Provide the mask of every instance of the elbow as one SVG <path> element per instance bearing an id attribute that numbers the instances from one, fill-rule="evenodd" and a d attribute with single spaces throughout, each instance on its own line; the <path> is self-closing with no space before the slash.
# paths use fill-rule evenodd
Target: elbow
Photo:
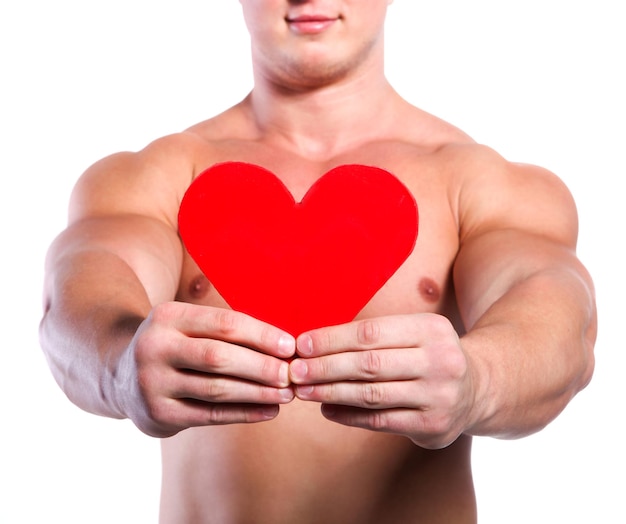
<path id="1" fill-rule="evenodd" d="M 581 370 L 579 378 L 579 386 L 578 391 L 582 390 L 591 382 L 595 368 L 595 344 L 597 336 L 597 317 L 594 311 L 583 336 L 582 347 Z"/>
<path id="2" fill-rule="evenodd" d="M 583 277 L 586 281 L 586 297 L 587 301 L 586 314 L 583 314 L 583 322 L 581 332 L 581 367 L 579 391 L 585 388 L 590 382 L 593 376 L 595 365 L 595 346 L 597 338 L 598 326 L 598 317 L 594 286 L 590 276 L 585 273 Z"/>
<path id="3" fill-rule="evenodd" d="M 593 376 L 595 365 L 595 346 L 597 337 L 598 323 L 597 309 L 592 285 L 591 283 L 588 295 L 588 306 L 584 321 L 581 327 L 580 334 L 580 368 L 577 392 L 585 388 L 590 382 Z"/>
<path id="4" fill-rule="evenodd" d="M 70 375 L 72 374 L 71 365 L 64 353 L 60 348 L 61 342 L 55 334 L 51 317 L 51 309 L 48 305 L 45 309 L 39 325 L 39 345 L 45 357 L 47 364 L 52 376 L 57 384 L 69 399 L 73 401 L 70 395 L 69 390 Z"/>

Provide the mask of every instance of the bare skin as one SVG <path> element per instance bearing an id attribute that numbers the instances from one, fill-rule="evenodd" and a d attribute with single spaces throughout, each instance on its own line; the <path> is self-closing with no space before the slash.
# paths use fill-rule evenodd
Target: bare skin
<path id="1" fill-rule="evenodd" d="M 131 419 L 143 432 L 163 439 L 162 522 L 375 523 L 395 522 L 472 523 L 477 521 L 470 463 L 471 435 L 517 438 L 544 428 L 592 378 L 595 309 L 591 279 L 575 255 L 578 216 L 571 196 L 558 177 L 538 167 L 510 163 L 452 126 L 416 108 L 399 97 L 384 78 L 382 28 L 388 1 L 321 1 L 241 0 L 254 45 L 255 88 L 241 104 L 180 134 L 160 138 L 138 153 L 119 153 L 96 163 L 81 177 L 73 193 L 68 227 L 51 246 L 47 264 L 46 299 L 40 337 L 55 377 L 73 402 L 94 414 Z M 185 251 L 177 232 L 177 213 L 182 196 L 194 177 L 214 163 L 233 160 L 255 163 L 273 171 L 299 200 L 315 180 L 337 164 L 356 163 L 380 166 L 394 173 L 414 194 L 420 210 L 420 234 L 412 255 L 352 322 L 301 334 L 297 339 L 251 317 L 231 310 Z"/>

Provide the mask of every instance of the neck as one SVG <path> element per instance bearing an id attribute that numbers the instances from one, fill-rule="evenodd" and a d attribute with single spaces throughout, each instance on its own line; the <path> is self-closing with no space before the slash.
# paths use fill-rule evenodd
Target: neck
<path id="1" fill-rule="evenodd" d="M 252 118 L 264 140 L 270 141 L 303 157 L 314 159 L 330 158 L 383 135 L 390 128 L 395 112 L 393 108 L 400 99 L 385 77 L 381 66 L 358 72 L 329 84 L 316 87 L 285 87 L 255 72 L 255 86 L 245 102 L 252 114 Z"/>

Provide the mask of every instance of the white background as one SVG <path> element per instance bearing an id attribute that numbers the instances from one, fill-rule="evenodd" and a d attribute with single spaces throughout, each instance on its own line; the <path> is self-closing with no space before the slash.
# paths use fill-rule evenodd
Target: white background
<path id="1" fill-rule="evenodd" d="M 51 377 L 37 341 L 44 252 L 52 238 L 63 227 L 68 194 L 79 174 L 94 161 L 114 151 L 139 149 L 154 138 L 182 129 L 239 101 L 251 87 L 248 39 L 236 0 L 122 1 L 21 0 L 0 6 L 0 224 L 2 236 L 0 410 L 0 523 L 154 523 L 157 517 L 160 476 L 158 442 L 139 433 L 130 422 L 104 419 L 83 413 L 67 401 Z M 474 464 L 481 524 L 619 523 L 626 522 L 622 420 L 624 414 L 623 271 L 623 197 L 620 183 L 625 175 L 625 35 L 621 0 L 527 0 L 520 2 L 481 0 L 395 0 L 388 17 L 388 77 L 409 101 L 450 121 L 512 160 L 539 164 L 558 173 L 570 187 L 578 203 L 581 220 L 580 255 L 596 279 L 600 317 L 596 375 L 591 385 L 542 433 L 516 442 L 476 438 Z"/>

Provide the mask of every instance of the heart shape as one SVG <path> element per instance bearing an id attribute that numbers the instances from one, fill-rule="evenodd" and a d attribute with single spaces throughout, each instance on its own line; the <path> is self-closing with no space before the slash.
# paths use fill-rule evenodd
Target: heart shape
<path id="1" fill-rule="evenodd" d="M 197 177 L 184 195 L 179 212 L 179 232 L 188 252 L 217 290 L 231 307 L 281 328 L 295 336 L 311 329 L 350 322 L 408 257 L 414 248 L 418 229 L 417 205 L 411 193 L 395 176 L 379 168 L 360 165 L 343 165 L 330 170 L 313 184 L 300 203 L 296 203 L 288 189 L 273 173 L 259 166 L 238 162 L 227 162 L 212 166 Z"/>

